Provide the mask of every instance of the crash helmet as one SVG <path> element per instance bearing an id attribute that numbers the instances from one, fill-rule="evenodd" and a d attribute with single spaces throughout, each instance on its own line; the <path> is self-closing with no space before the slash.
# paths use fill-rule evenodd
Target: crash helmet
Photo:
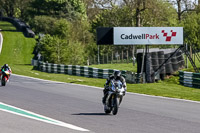
<path id="1" fill-rule="evenodd" d="M 8 64 L 4 64 L 4 68 L 8 68 Z"/>
<path id="2" fill-rule="evenodd" d="M 114 79 L 116 79 L 120 77 L 121 76 L 121 72 L 119 70 L 115 70 L 117 71 L 114 71 L 113 76 L 114 74 Z"/>

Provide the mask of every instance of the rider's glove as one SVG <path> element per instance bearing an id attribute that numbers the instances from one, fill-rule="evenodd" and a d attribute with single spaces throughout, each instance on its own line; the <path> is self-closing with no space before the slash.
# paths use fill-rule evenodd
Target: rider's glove
<path id="1" fill-rule="evenodd" d="M 126 85 L 124 84 L 123 83 L 123 88 L 126 89 Z"/>
<path id="2" fill-rule="evenodd" d="M 126 89 L 123 93 L 123 95 L 124 97 L 126 93 Z"/>
<path id="3" fill-rule="evenodd" d="M 123 87 L 125 91 L 124 92 L 124 97 L 125 95 L 127 90 L 126 85 L 123 85 Z"/>

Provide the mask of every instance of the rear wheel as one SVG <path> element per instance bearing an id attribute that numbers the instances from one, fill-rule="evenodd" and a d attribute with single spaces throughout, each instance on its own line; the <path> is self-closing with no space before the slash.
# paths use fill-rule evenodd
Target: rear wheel
<path id="1" fill-rule="evenodd" d="M 3 77 L 1 81 L 2 86 L 5 86 L 6 84 L 5 78 Z"/>

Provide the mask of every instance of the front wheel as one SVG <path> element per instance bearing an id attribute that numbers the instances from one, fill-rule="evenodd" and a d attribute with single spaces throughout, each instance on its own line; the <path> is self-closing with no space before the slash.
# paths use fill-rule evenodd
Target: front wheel
<path id="1" fill-rule="evenodd" d="M 112 114 L 115 115 L 117 114 L 119 105 L 119 101 L 117 97 L 113 99 L 115 100 L 114 101 Z"/>

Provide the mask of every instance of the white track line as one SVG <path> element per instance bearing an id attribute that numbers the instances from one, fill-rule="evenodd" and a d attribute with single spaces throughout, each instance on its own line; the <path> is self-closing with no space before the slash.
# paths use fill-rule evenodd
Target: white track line
<path id="1" fill-rule="evenodd" d="M 6 112 L 21 116 L 32 119 L 40 121 L 51 124 L 64 127 L 75 130 L 80 131 L 90 131 L 88 130 L 83 128 L 70 124 L 59 121 L 45 116 L 34 113 L 26 110 L 15 107 L 4 103 L 0 102 L 0 110 Z M 1 107 L 2 105 L 6 107 Z"/>

